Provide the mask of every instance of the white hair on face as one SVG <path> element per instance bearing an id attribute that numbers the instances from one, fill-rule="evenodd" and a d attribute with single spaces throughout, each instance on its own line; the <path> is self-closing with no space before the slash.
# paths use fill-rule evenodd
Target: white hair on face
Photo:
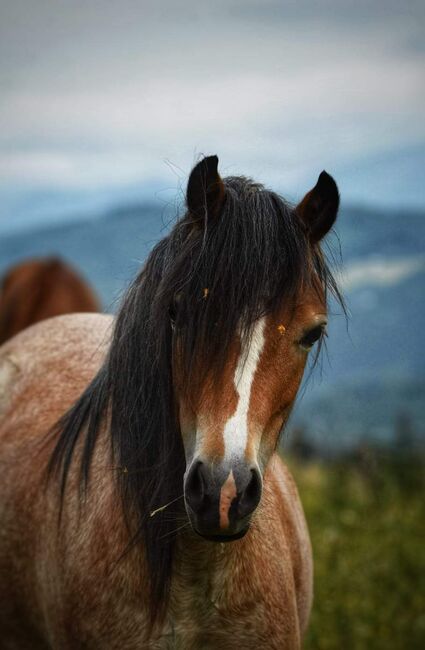
<path id="1" fill-rule="evenodd" d="M 256 324 L 253 330 L 248 350 L 241 350 L 234 376 L 234 382 L 238 397 L 237 407 L 234 413 L 226 423 L 223 431 L 224 449 L 224 458 L 229 461 L 234 458 L 240 458 L 244 456 L 248 439 L 248 415 L 252 385 L 262 351 L 264 347 L 265 337 L 264 339 L 265 319 L 263 316 Z"/>

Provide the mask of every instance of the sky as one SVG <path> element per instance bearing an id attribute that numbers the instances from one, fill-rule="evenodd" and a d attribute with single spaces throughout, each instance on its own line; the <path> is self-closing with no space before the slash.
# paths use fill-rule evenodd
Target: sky
<path id="1" fill-rule="evenodd" d="M 324 168 L 336 178 L 344 202 L 380 206 L 425 207 L 425 5 L 422 1 L 282 0 L 147 1 L 123 0 L 0 0 L 0 201 L 0 221 L 12 209 L 25 205 L 25 197 L 69 196 L 71 206 L 81 198 L 130 196 L 132 192 L 175 191 L 182 187 L 191 168 L 202 154 L 218 154 L 222 175 L 244 174 L 270 185 L 293 201 L 301 198 Z"/>

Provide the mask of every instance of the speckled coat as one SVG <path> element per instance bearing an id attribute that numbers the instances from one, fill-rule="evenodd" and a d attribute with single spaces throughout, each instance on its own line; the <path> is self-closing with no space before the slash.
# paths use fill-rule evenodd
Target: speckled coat
<path id="1" fill-rule="evenodd" d="M 45 486 L 45 467 L 52 447 L 45 443 L 45 434 L 96 373 L 108 345 L 112 318 L 99 315 L 74 315 L 52 319 L 28 329 L 0 348 L 0 647 L 5 650 L 33 650 L 53 648 L 57 650 L 170 648 L 188 650 L 268 648 L 279 650 L 299 648 L 308 620 L 312 596 L 312 564 L 310 543 L 302 509 L 293 480 L 278 456 L 273 456 L 265 475 L 263 497 L 246 537 L 226 545 L 203 540 L 185 527 L 179 537 L 170 600 L 165 622 L 150 631 L 147 624 L 147 586 L 142 551 L 139 547 L 117 562 L 127 539 L 105 437 L 97 447 L 90 487 L 83 506 L 79 500 L 76 477 L 72 471 L 66 494 L 62 524 L 59 531 L 57 492 Z"/>

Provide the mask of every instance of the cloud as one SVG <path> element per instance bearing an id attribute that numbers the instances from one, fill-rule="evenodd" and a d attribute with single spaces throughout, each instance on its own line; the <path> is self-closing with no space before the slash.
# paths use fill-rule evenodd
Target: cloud
<path id="1" fill-rule="evenodd" d="M 341 274 L 340 279 L 341 288 L 345 291 L 353 291 L 365 287 L 376 286 L 385 287 L 395 285 L 416 274 L 425 271 L 425 255 L 418 255 L 392 260 L 375 258 L 360 262 L 349 264 Z"/>
<path id="2" fill-rule="evenodd" d="M 386 3 L 340 2 L 305 3 L 244 0 L 221 0 L 208 4 L 125 0 L 121 3 L 96 0 L 76 4 L 9 0 L 3 4 L 0 32 L 2 96 L 0 118 L 5 127 L 0 138 L 0 185 L 57 183 L 67 186 L 131 183 L 142 174 L 166 179 L 165 159 L 171 159 L 186 174 L 200 152 L 218 152 L 225 169 L 252 175 L 295 194 L 303 192 L 323 166 L 340 175 L 350 193 L 349 177 L 342 174 L 351 164 L 425 140 L 423 60 L 414 45 L 422 33 L 419 3 L 409 3 L 402 11 L 395 0 Z M 360 197 L 363 185 L 351 193 Z"/>

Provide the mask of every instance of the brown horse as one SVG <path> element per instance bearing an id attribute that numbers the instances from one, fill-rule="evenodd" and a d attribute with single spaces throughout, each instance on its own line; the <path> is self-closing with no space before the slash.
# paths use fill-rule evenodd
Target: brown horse
<path id="1" fill-rule="evenodd" d="M 9 270 L 3 278 L 0 290 L 0 344 L 4 342 L 25 328 L 42 320 L 55 316 L 76 312 L 95 312 L 100 310 L 100 306 L 93 292 L 75 270 L 61 260 L 56 258 L 26 260 L 18 264 Z"/>
<path id="2" fill-rule="evenodd" d="M 312 558 L 308 533 L 294 481 L 276 451 L 280 435 L 293 405 L 310 349 L 322 339 L 326 325 L 326 295 L 329 289 L 338 293 L 318 244 L 335 222 L 339 200 L 337 186 L 324 171 L 314 188 L 294 210 L 276 194 L 243 177 L 220 178 L 215 155 L 202 160 L 191 172 L 187 190 L 187 211 L 168 236 L 159 243 L 127 293 L 116 320 L 99 314 L 58 317 L 27 330 L 6 344 L 0 351 L 0 519 L 0 634 L 2 649 L 107 649 L 174 648 L 183 650 L 270 649 L 298 649 L 308 621 L 312 597 Z"/>

